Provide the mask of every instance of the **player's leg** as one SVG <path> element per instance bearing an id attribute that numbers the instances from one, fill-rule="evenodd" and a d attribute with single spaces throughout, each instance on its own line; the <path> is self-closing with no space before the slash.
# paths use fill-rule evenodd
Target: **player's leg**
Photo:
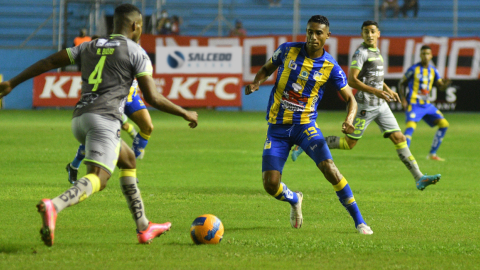
<path id="1" fill-rule="evenodd" d="M 170 229 L 171 223 L 169 222 L 161 224 L 152 223 L 147 218 L 145 214 L 145 209 L 140 190 L 137 185 L 136 168 L 136 163 L 135 156 L 133 152 L 123 140 L 117 166 L 120 168 L 120 178 L 119 180 L 121 189 L 133 218 L 136 224 L 138 241 L 142 244 L 149 244 L 156 237 L 158 237 Z"/>
<path id="2" fill-rule="evenodd" d="M 327 180 L 332 184 L 335 191 L 340 202 L 346 209 L 354 220 L 356 229 L 362 234 L 372 234 L 373 232 L 367 225 L 362 216 L 349 185 L 334 163 L 329 149 L 321 131 L 316 125 L 308 124 L 310 125 L 302 125 L 302 128 L 296 132 L 297 136 L 296 141 L 314 161 Z"/>
<path id="3" fill-rule="evenodd" d="M 441 176 L 440 174 L 432 175 L 423 175 L 419 168 L 419 167 L 415 158 L 412 154 L 407 144 L 406 137 L 403 135 L 396 119 L 388 105 L 384 103 L 381 108 L 380 114 L 375 121 L 380 128 L 383 134 L 384 138 L 388 138 L 392 141 L 394 145 L 400 160 L 406 167 L 410 172 L 414 178 L 416 183 L 417 189 L 422 190 L 427 186 L 431 184 L 438 182 Z"/>
<path id="4" fill-rule="evenodd" d="M 301 192 L 294 192 L 289 189 L 285 183 L 283 183 L 281 177 L 284 165 L 288 157 L 288 154 L 292 144 L 288 142 L 288 137 L 289 131 L 283 127 L 274 125 L 270 125 L 268 130 L 262 158 L 262 175 L 263 185 L 266 192 L 278 200 L 288 202 L 291 206 L 290 224 L 295 228 L 300 228 L 303 222 L 303 218 L 301 210 L 303 195 Z"/>
<path id="5" fill-rule="evenodd" d="M 406 121 L 406 129 L 404 133 L 407 143 L 408 147 L 410 147 L 413 134 L 417 126 L 417 124 L 424 116 L 425 114 L 424 105 L 413 104 L 412 105 L 408 105 L 408 107 L 405 113 Z"/>
<path id="6" fill-rule="evenodd" d="M 144 153 L 144 149 L 146 148 L 149 139 L 153 131 L 153 125 L 150 114 L 146 108 L 145 109 L 141 109 L 134 112 L 128 117 L 137 124 L 140 129 L 139 133 L 135 136 L 132 147 L 136 157 L 139 159 L 143 158 Z"/>
<path id="7" fill-rule="evenodd" d="M 329 136 L 325 138 L 329 149 L 333 149 L 350 150 L 354 148 L 358 141 L 362 138 L 363 134 L 369 125 L 375 118 L 379 112 L 377 110 L 369 111 L 364 110 L 361 108 L 359 108 L 356 116 L 355 117 L 354 125 L 355 129 L 352 134 L 348 134 L 343 137 L 333 136 Z"/>
<path id="8" fill-rule="evenodd" d="M 411 142 L 413 134 L 417 126 L 417 123 L 413 121 L 407 121 L 406 125 L 406 129 L 405 130 L 404 135 L 406 138 L 407 146 L 409 147 L 411 146 Z"/>
<path id="9" fill-rule="evenodd" d="M 38 211 L 42 218 L 43 224 L 40 232 L 43 240 L 47 246 L 53 245 L 55 225 L 57 214 L 66 208 L 83 201 L 94 193 L 99 191 L 106 187 L 106 184 L 116 164 L 120 143 L 120 126 L 118 121 L 106 119 L 98 115 L 92 114 L 84 114 L 72 120 L 72 131 L 79 142 L 85 145 L 86 151 L 85 163 L 87 166 L 87 175 L 79 179 L 75 184 L 62 194 L 52 199 L 43 199 L 37 205 Z"/>
<path id="10" fill-rule="evenodd" d="M 126 114 L 123 114 L 122 117 L 122 130 L 126 131 L 130 136 L 133 140 L 137 134 L 137 132 L 135 128 L 132 124 L 128 123 L 128 118 Z"/>
<path id="11" fill-rule="evenodd" d="M 439 161 L 445 161 L 445 160 L 437 156 L 437 152 L 449 127 L 449 122 L 444 118 L 442 113 L 431 104 L 429 104 L 429 108 L 427 113 L 424 118 L 424 121 L 432 127 L 434 126 L 438 126 L 438 129 L 435 134 L 429 154 L 426 159 L 429 159 Z"/>
<path id="12" fill-rule="evenodd" d="M 72 184 L 73 184 L 77 181 L 78 169 L 81 163 L 85 157 L 85 146 L 82 144 L 80 144 L 74 159 L 72 162 L 67 164 L 66 169 L 66 170 L 68 174 L 68 181 Z"/>
<path id="13" fill-rule="evenodd" d="M 294 145 L 291 151 L 291 157 L 292 161 L 296 161 L 299 155 L 301 155 L 304 151 L 300 146 L 296 145 Z"/>

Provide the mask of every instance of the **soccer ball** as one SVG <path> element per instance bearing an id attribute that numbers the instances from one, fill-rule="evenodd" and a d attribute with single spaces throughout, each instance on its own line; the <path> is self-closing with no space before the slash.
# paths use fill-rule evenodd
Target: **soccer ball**
<path id="1" fill-rule="evenodd" d="M 224 227 L 220 219 L 213 215 L 209 214 L 205 214 L 198 217 L 194 220 L 191 226 L 190 231 L 190 235 L 192 239 L 195 244 L 218 244 L 222 240 L 224 232 Z"/>

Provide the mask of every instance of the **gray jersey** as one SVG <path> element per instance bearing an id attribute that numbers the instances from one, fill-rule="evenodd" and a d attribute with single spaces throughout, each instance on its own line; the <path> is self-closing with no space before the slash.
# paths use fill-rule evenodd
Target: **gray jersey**
<path id="1" fill-rule="evenodd" d="M 88 112 L 101 115 L 111 119 L 117 119 L 121 121 L 124 108 L 125 100 L 128 94 L 134 78 L 152 74 L 152 64 L 147 54 L 138 44 L 122 35 L 113 34 L 108 38 L 100 38 L 66 50 L 73 65 L 77 61 L 81 61 L 82 85 L 81 98 L 76 106 L 72 117 L 76 117 Z"/>
<path id="2" fill-rule="evenodd" d="M 350 67 L 353 68 L 359 69 L 358 79 L 367 85 L 377 89 L 382 90 L 384 81 L 384 73 L 383 58 L 378 48 L 375 49 L 369 48 L 363 42 L 357 49 L 352 59 Z M 359 91 L 354 95 L 358 103 L 362 108 L 377 107 L 385 102 L 384 100 L 377 97 L 373 94 L 361 91 Z"/>

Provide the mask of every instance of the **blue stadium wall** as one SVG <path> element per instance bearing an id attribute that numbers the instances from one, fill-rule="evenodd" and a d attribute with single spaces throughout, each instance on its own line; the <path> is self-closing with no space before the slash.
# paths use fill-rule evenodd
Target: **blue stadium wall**
<path id="1" fill-rule="evenodd" d="M 8 80 L 22 71 L 30 65 L 56 52 L 55 50 L 27 50 L 5 49 L 0 49 L 0 60 L 1 58 L 0 73 L 3 77 L 3 80 Z M 20 85 L 4 99 L 4 109 L 32 109 L 33 85 L 33 80 L 31 79 Z"/>

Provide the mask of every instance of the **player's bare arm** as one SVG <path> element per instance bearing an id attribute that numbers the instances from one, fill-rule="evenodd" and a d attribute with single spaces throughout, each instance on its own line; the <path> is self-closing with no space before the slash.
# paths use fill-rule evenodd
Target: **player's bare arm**
<path id="1" fill-rule="evenodd" d="M 392 101 L 400 102 L 400 98 L 398 94 L 390 89 L 390 88 L 387 84 L 383 83 L 383 91 L 385 91 L 389 93 L 389 96 L 393 97 L 392 98 L 391 102 Z"/>
<path id="2" fill-rule="evenodd" d="M 70 60 L 66 50 L 62 50 L 46 58 L 39 61 L 32 65 L 16 76 L 8 81 L 0 83 L 0 98 L 1 98 L 7 95 L 18 85 L 25 81 L 48 71 L 58 68 L 66 66 L 70 64 Z"/>
<path id="3" fill-rule="evenodd" d="M 445 91 L 451 84 L 451 80 L 449 79 L 440 79 L 436 81 L 437 86 L 439 91 Z"/>
<path id="4" fill-rule="evenodd" d="M 261 84 L 268 79 L 271 74 L 279 67 L 275 65 L 268 61 L 257 73 L 253 82 L 245 87 L 245 94 L 248 95 L 258 90 L 260 85 Z"/>
<path id="5" fill-rule="evenodd" d="M 408 105 L 406 98 L 406 87 L 408 83 L 408 81 L 406 77 L 404 75 L 400 81 L 399 80 L 398 87 L 398 93 L 400 94 L 401 102 L 403 109 L 406 110 Z"/>
<path id="6" fill-rule="evenodd" d="M 137 79 L 140 89 L 144 95 L 146 101 L 152 106 L 157 109 L 167 113 L 183 117 L 186 121 L 190 122 L 189 125 L 191 128 L 195 128 L 198 124 L 198 116 L 197 112 L 193 111 L 188 111 L 177 105 L 173 103 L 162 95 L 156 91 L 156 87 L 153 79 L 150 75 L 146 75 L 138 78 Z"/>
<path id="7" fill-rule="evenodd" d="M 357 103 L 354 97 L 350 86 L 347 85 L 344 89 L 340 91 L 342 98 L 346 101 L 347 105 L 347 116 L 343 124 L 342 125 L 342 132 L 345 134 L 349 134 L 353 133 L 355 129 L 353 125 L 354 118 L 357 112 Z"/>
<path id="8" fill-rule="evenodd" d="M 367 85 L 358 79 L 358 76 L 360 72 L 360 70 L 355 68 L 350 68 L 348 76 L 348 83 L 351 87 L 361 91 L 374 94 L 374 95 L 387 101 L 391 101 L 392 97 L 389 92 L 377 89 L 373 87 Z"/>

